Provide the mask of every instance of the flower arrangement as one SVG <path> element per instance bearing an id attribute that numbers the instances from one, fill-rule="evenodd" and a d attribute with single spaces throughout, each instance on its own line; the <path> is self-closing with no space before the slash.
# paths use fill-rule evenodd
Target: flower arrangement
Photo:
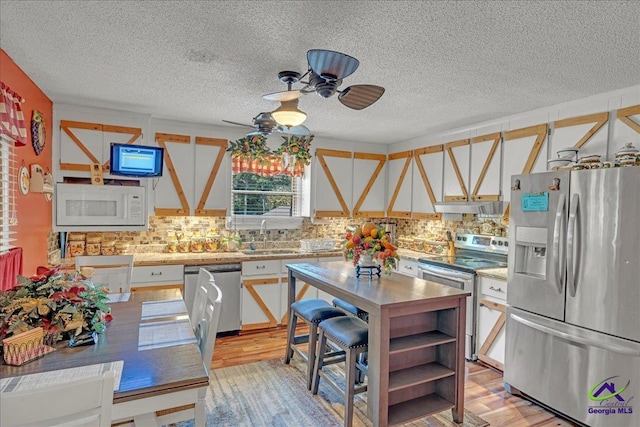
<path id="1" fill-rule="evenodd" d="M 11 289 L 0 292 L 0 339 L 38 327 L 42 327 L 47 335 L 56 341 L 66 338 L 74 338 L 85 332 L 103 332 L 111 320 L 110 310 L 105 290 L 81 278 L 78 274 L 69 274 L 59 273 L 59 267 L 50 270 L 39 267 L 38 274 L 29 278 L 18 275 L 18 285 Z"/>
<path id="2" fill-rule="evenodd" d="M 249 162 L 256 161 L 260 164 L 266 164 L 273 160 L 279 160 L 281 157 L 284 165 L 290 166 L 292 170 L 297 169 L 301 170 L 310 164 L 311 156 L 310 148 L 314 135 L 304 136 L 291 135 L 289 136 L 283 136 L 284 141 L 276 150 L 272 151 L 266 144 L 266 137 L 262 135 L 248 135 L 240 139 L 230 142 L 229 146 L 226 151 L 231 153 L 232 159 L 236 159 L 245 160 Z"/>
<path id="3" fill-rule="evenodd" d="M 398 259 L 397 248 L 389 242 L 383 227 L 378 227 L 374 223 L 368 222 L 360 227 L 358 227 L 352 232 L 346 232 L 343 244 L 344 252 L 347 259 L 352 259 L 354 266 L 358 264 L 363 254 L 371 255 L 383 268 L 386 274 L 390 274 L 392 269 L 396 266 Z"/>
<path id="4" fill-rule="evenodd" d="M 310 145 L 314 138 L 314 135 L 304 136 L 299 136 L 293 135 L 288 137 L 283 136 L 284 141 L 275 154 L 285 155 L 292 157 L 292 162 L 295 167 L 299 167 L 301 168 L 310 164 L 311 156 L 310 149 Z"/>
<path id="5" fill-rule="evenodd" d="M 266 160 L 269 155 L 273 154 L 266 144 L 266 138 L 262 135 L 248 135 L 236 141 L 232 141 L 226 151 L 231 153 L 232 159 L 240 158 L 244 158 L 248 160 L 257 160 L 262 161 Z"/>

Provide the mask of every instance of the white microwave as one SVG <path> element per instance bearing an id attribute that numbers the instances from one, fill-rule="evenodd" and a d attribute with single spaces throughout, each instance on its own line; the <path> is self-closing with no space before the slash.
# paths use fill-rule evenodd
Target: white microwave
<path id="1" fill-rule="evenodd" d="M 55 231 L 70 231 L 74 230 L 93 231 L 125 231 L 146 230 L 148 218 L 146 196 L 146 187 L 138 186 L 98 185 L 82 184 L 57 183 L 55 193 Z"/>

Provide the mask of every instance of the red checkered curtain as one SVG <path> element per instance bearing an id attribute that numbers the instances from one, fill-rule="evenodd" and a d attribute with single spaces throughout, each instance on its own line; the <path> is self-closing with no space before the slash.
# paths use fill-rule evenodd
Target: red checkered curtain
<path id="1" fill-rule="evenodd" d="M 14 92 L 7 86 L 0 81 L 0 132 L 12 138 L 16 141 L 16 145 L 27 145 L 27 130 L 21 105 L 25 101 L 21 96 Z"/>
<path id="2" fill-rule="evenodd" d="M 304 168 L 297 165 L 292 171 L 290 167 L 284 168 L 282 156 L 269 156 L 261 160 L 251 160 L 246 157 L 237 157 L 232 160 L 232 169 L 234 173 L 253 173 L 262 176 L 272 176 L 280 175 L 303 176 Z"/>
<path id="3" fill-rule="evenodd" d="M 0 255 L 0 291 L 10 289 L 17 285 L 17 276 L 22 275 L 23 265 L 23 248 L 13 248 L 7 253 Z"/>

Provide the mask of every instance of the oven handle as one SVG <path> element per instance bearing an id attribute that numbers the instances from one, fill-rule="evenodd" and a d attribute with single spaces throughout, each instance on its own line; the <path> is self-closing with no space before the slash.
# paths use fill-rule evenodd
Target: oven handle
<path id="1" fill-rule="evenodd" d="M 420 276 L 418 277 L 422 278 L 422 273 L 425 272 L 436 277 L 450 280 L 454 279 L 467 280 L 472 280 L 474 276 L 470 274 L 460 273 L 448 269 L 446 273 L 442 273 L 442 269 L 437 270 L 424 266 L 419 266 L 419 270 Z"/>

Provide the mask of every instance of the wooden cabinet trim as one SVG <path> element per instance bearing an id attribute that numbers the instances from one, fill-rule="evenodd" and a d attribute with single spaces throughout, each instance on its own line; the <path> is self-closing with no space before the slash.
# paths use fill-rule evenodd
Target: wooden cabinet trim
<path id="1" fill-rule="evenodd" d="M 253 298 L 256 302 L 263 313 L 267 316 L 268 320 L 266 323 L 260 323 L 253 326 L 268 327 L 273 327 L 277 326 L 277 321 L 274 315 L 268 307 L 264 301 L 256 291 L 254 286 L 262 284 L 272 284 L 265 282 L 271 279 L 257 279 L 249 280 L 243 279 L 243 284 L 245 288 Z M 275 283 L 278 283 L 278 279 L 275 277 Z M 245 326 L 242 327 L 245 329 Z M 261 283 L 254 283 L 259 282 Z"/>
<path id="2" fill-rule="evenodd" d="M 296 302 L 300 301 L 305 294 L 309 290 L 310 286 L 309 284 L 302 282 L 301 283 L 302 285 L 295 297 Z M 282 317 L 280 323 L 282 325 L 286 325 L 288 322 L 288 311 L 287 309 Z M 288 276 L 287 279 L 286 277 L 287 281 L 286 283 L 288 283 Z M 283 279 L 283 283 L 285 283 L 284 281 Z"/>
<path id="3" fill-rule="evenodd" d="M 461 190 L 462 192 L 462 196 L 445 196 L 443 197 L 445 201 L 468 201 L 469 197 L 467 188 L 465 184 L 461 173 L 454 154 L 452 149 L 455 147 L 459 147 L 467 145 L 470 145 L 470 139 L 464 139 L 462 140 L 453 141 L 445 143 L 446 152 L 449 156 Z"/>
<path id="4" fill-rule="evenodd" d="M 385 216 L 383 211 L 359 211 L 374 184 L 376 179 L 380 178 L 380 173 L 386 162 L 386 155 L 369 153 L 361 153 L 358 152 L 354 153 L 354 159 L 378 161 L 378 165 L 369 180 L 353 209 L 353 217 L 367 217 L 372 218 Z"/>
<path id="5" fill-rule="evenodd" d="M 164 160 L 170 175 L 171 179 L 180 201 L 181 208 L 177 209 L 173 208 L 155 208 L 155 214 L 161 216 L 169 215 L 170 216 L 188 216 L 190 213 L 190 207 L 179 179 L 165 142 L 186 143 L 190 143 L 190 136 L 173 134 L 160 133 L 156 133 L 156 140 L 159 146 L 164 149 Z"/>
<path id="6" fill-rule="evenodd" d="M 133 135 L 125 144 L 133 144 L 138 138 L 142 137 L 142 129 L 138 128 L 120 126 L 104 124 L 84 122 L 61 120 L 60 125 L 61 130 L 72 140 L 89 159 L 93 163 L 98 163 L 100 162 L 70 129 L 81 129 L 97 131 L 129 134 Z M 91 172 L 91 164 L 86 164 L 66 163 L 60 162 L 60 170 L 86 171 Z M 107 159 L 102 165 L 103 172 L 110 172 L 110 160 Z"/>
<path id="7" fill-rule="evenodd" d="M 487 353 L 495 341 L 498 335 L 504 326 L 506 321 L 506 307 L 502 304 L 484 299 L 480 300 L 480 304 L 486 306 L 491 309 L 501 311 L 500 315 L 493 326 L 485 340 L 478 351 L 478 359 L 502 371 L 504 370 L 504 364 L 489 357 Z"/>
<path id="8" fill-rule="evenodd" d="M 209 196 L 215 179 L 218 175 L 226 150 L 228 144 L 228 140 L 214 138 L 196 137 L 195 140 L 196 145 L 201 145 L 216 146 L 220 147 L 218 154 L 210 172 L 209 176 L 195 211 L 195 216 L 226 216 L 226 209 L 206 209 L 204 208 L 206 201 Z"/>
<path id="9" fill-rule="evenodd" d="M 328 166 L 325 157 L 352 158 L 352 153 L 350 152 L 336 150 L 318 149 L 316 152 L 316 156 L 321 166 L 325 173 L 343 211 L 322 211 L 316 210 L 314 216 L 319 217 L 333 216 L 340 217 L 349 217 L 350 211 Z"/>
<path id="10" fill-rule="evenodd" d="M 640 105 L 636 105 L 634 106 L 628 107 L 617 110 L 616 114 L 617 118 L 631 128 L 636 132 L 640 134 L 640 124 L 630 118 L 630 116 L 640 114 Z"/>
<path id="11" fill-rule="evenodd" d="M 576 117 L 559 120 L 553 123 L 555 129 L 580 125 L 591 123 L 594 123 L 593 127 L 573 146 L 576 148 L 580 148 L 586 144 L 591 138 L 596 133 L 608 122 L 608 113 L 606 112 L 600 113 Z"/>
<path id="12" fill-rule="evenodd" d="M 388 160 L 399 160 L 404 158 L 405 160 L 404 164 L 394 191 L 387 208 L 387 216 L 391 217 L 410 218 L 411 216 L 411 212 L 399 211 L 394 211 L 393 209 L 395 204 L 402 185 L 406 177 L 407 171 L 413 156 L 413 151 L 406 151 L 402 152 L 394 153 L 388 155 Z"/>
<path id="13" fill-rule="evenodd" d="M 486 159 L 475 186 L 472 192 L 472 200 L 477 201 L 499 201 L 499 195 L 479 195 L 478 193 L 481 185 L 486 175 L 486 173 L 493 159 L 498 147 L 502 136 L 501 131 L 489 134 L 471 138 L 471 143 L 478 143 L 490 141 L 494 141 L 492 145 Z"/>
<path id="14" fill-rule="evenodd" d="M 417 149 L 413 150 L 413 158 L 421 177 L 424 186 L 429 197 L 430 201 L 433 207 L 437 201 L 430 182 L 420 156 L 428 154 L 438 153 L 444 151 L 444 145 L 440 144 L 439 145 Z M 412 213 L 412 218 L 416 219 L 439 220 L 441 219 L 441 213 Z"/>

